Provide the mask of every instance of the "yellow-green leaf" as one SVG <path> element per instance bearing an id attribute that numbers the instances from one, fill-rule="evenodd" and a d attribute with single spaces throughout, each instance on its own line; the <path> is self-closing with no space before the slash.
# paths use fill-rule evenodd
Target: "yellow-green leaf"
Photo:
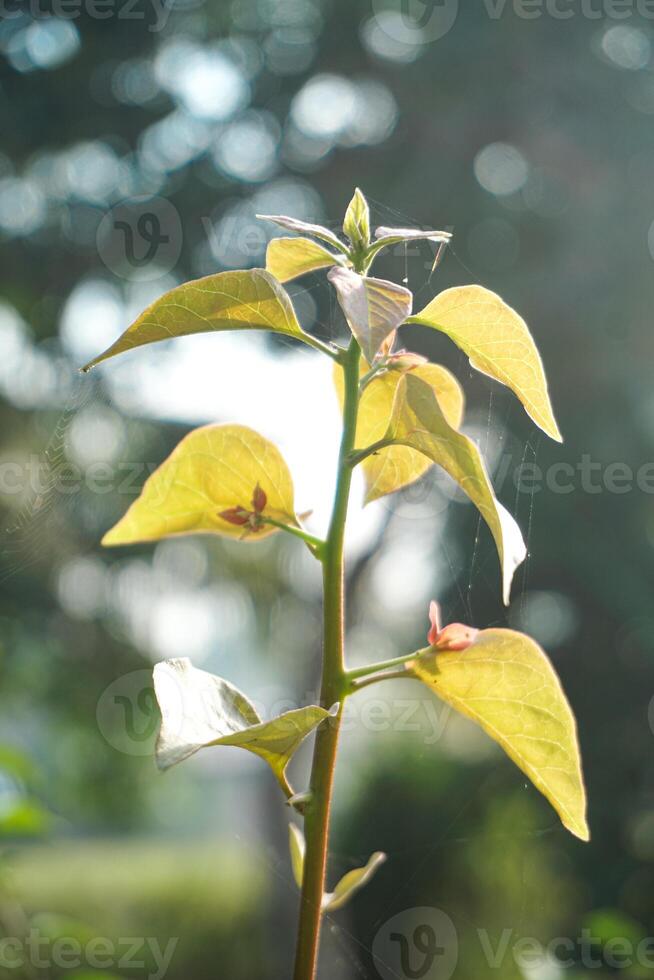
<path id="1" fill-rule="evenodd" d="M 479 450 L 473 442 L 450 425 L 431 387 L 412 372 L 402 377 L 397 389 L 391 421 L 384 439 L 389 443 L 399 443 L 420 451 L 448 472 L 478 508 L 491 530 L 499 554 L 502 572 L 504 602 L 508 605 L 511 583 L 515 570 L 527 555 L 521 533 L 514 519 L 496 499 Z"/>
<path id="2" fill-rule="evenodd" d="M 270 221 L 286 229 L 297 233 L 301 235 L 308 235 L 326 242 L 336 248 L 342 253 L 347 254 L 347 249 L 343 242 L 330 230 L 323 226 L 307 222 L 287 216 L 281 215 L 269 215 L 257 214 L 256 217 L 262 220 Z"/>
<path id="3" fill-rule="evenodd" d="M 183 284 L 166 293 L 147 308 L 114 344 L 86 365 L 82 370 L 87 371 L 102 361 L 121 353 L 146 344 L 197 333 L 241 329 L 265 329 L 311 342 L 299 324 L 289 296 L 276 279 L 266 270 L 253 270 L 222 272 Z"/>
<path id="4" fill-rule="evenodd" d="M 366 199 L 360 189 L 356 188 L 345 214 L 343 225 L 343 230 L 355 249 L 362 250 L 366 248 L 370 240 L 370 222 L 369 207 Z"/>
<path id="5" fill-rule="evenodd" d="M 343 259 L 339 256 L 335 255 L 318 243 L 303 237 L 293 238 L 273 238 L 268 245 L 266 255 L 266 270 L 281 282 L 286 282 L 304 274 L 323 268 L 339 264 Z"/>
<path id="6" fill-rule="evenodd" d="M 373 278 L 364 278 L 350 269 L 334 267 L 328 274 L 329 279 L 336 289 L 338 300 L 349 326 L 360 345 L 365 358 L 371 363 L 385 340 L 410 314 L 412 303 L 412 295 L 410 291 L 392 282 Z"/>
<path id="7" fill-rule="evenodd" d="M 505 629 L 481 630 L 471 645 L 462 652 L 442 652 L 424 651 L 408 664 L 408 669 L 425 683 L 441 698 L 461 713 L 479 724 L 506 752 L 557 811 L 565 827 L 582 840 L 590 839 L 586 819 L 586 799 L 581 767 L 575 720 L 558 678 L 549 660 L 537 643 L 523 634 Z"/>
<path id="8" fill-rule="evenodd" d="M 323 896 L 322 912 L 334 912 L 341 908 L 360 890 L 367 884 L 379 868 L 386 860 L 386 855 L 382 852 L 375 852 L 370 858 L 365 866 L 361 868 L 354 869 L 343 876 L 332 893 L 328 893 Z"/>
<path id="9" fill-rule="evenodd" d="M 193 667 L 188 657 L 161 662 L 154 667 L 154 687 L 162 718 L 155 751 L 158 767 L 165 770 L 189 757 L 202 748 L 221 745 L 241 747 L 261 757 L 269 764 L 285 793 L 290 796 L 292 792 L 284 774 L 290 759 L 306 736 L 329 716 L 329 712 L 316 705 L 290 711 L 268 722 L 262 722 L 255 708 L 239 690 L 224 679 Z"/>
<path id="10" fill-rule="evenodd" d="M 420 452 L 405 445 L 391 445 L 366 458 L 362 464 L 366 485 L 366 503 L 405 487 L 418 479 L 433 465 L 433 461 Z M 359 405 L 355 445 L 356 449 L 363 449 L 382 439 L 386 433 L 392 416 L 394 397 L 403 374 L 396 370 L 388 370 L 374 378 L 364 389 Z M 455 377 L 445 368 L 439 365 L 427 363 L 414 368 L 411 373 L 431 387 L 449 424 L 456 429 L 460 426 L 464 407 L 464 394 Z M 343 371 L 337 364 L 334 370 L 334 381 L 341 408 L 343 407 Z M 369 369 L 362 359 L 361 368 L 362 375 Z"/>
<path id="11" fill-rule="evenodd" d="M 422 310 L 409 318 L 408 322 L 426 325 L 444 332 L 468 355 L 471 366 L 506 385 L 516 394 L 535 423 L 557 442 L 562 440 L 553 412 L 541 358 L 524 320 L 496 294 L 478 285 L 470 285 L 445 290 L 437 296 Z"/>
<path id="12" fill-rule="evenodd" d="M 289 525 L 297 525 L 291 476 L 286 463 L 276 447 L 261 435 L 242 425 L 208 425 L 193 431 L 182 440 L 168 458 L 147 480 L 140 495 L 124 516 L 103 538 L 103 545 L 121 545 L 183 534 L 212 532 L 238 538 L 248 529 L 229 522 L 219 515 L 234 508 L 252 509 L 252 500 L 257 485 L 267 498 L 262 515 Z M 253 541 L 275 532 L 275 527 L 263 523 L 249 533 Z"/>
<path id="13" fill-rule="evenodd" d="M 289 846 L 293 875 L 298 888 L 302 888 L 306 847 L 305 837 L 301 829 L 295 823 L 289 823 Z"/>

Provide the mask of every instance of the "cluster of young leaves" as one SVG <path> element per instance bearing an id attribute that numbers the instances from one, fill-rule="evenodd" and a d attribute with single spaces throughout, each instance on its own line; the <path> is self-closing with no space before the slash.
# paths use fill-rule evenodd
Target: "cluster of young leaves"
<path id="1" fill-rule="evenodd" d="M 421 477 L 434 463 L 444 469 L 469 497 L 488 525 L 499 554 L 504 602 L 508 604 L 512 577 L 527 553 L 517 523 L 497 499 L 477 445 L 461 431 L 465 396 L 451 372 L 410 352 L 395 349 L 397 330 L 405 323 L 417 323 L 446 335 L 468 356 L 471 366 L 513 390 L 534 422 L 553 439 L 561 440 L 550 402 L 541 359 L 524 320 L 496 294 L 476 284 L 444 290 L 417 313 L 412 313 L 412 293 L 403 286 L 367 275 L 375 258 L 385 247 L 415 239 L 427 239 L 442 249 L 451 235 L 437 230 L 378 228 L 371 234 L 368 204 L 358 189 L 346 211 L 342 238 L 327 228 L 280 215 L 262 216 L 294 234 L 271 240 L 264 269 L 222 272 L 177 287 L 150 305 L 113 345 L 84 368 L 145 344 L 193 333 L 241 329 L 267 330 L 293 337 L 333 358 L 335 387 L 342 403 L 344 351 L 304 332 L 283 283 L 324 268 L 361 355 L 360 388 L 355 447 L 349 464 L 363 466 L 367 502 L 398 491 Z M 529 637 L 511 630 L 484 630 L 463 648 L 433 643 L 406 660 L 405 669 L 494 738 L 553 805 L 565 826 L 582 839 L 588 839 L 584 793 L 574 718 L 547 657 Z M 292 477 L 278 449 L 260 434 L 240 425 L 208 425 L 190 433 L 145 484 L 139 498 L 103 540 L 105 545 L 121 545 L 190 533 L 213 533 L 252 540 L 283 530 L 301 537 L 319 560 L 322 543 L 307 532 L 295 511 Z M 237 745 L 267 760 L 290 801 L 297 800 L 286 778 L 287 763 L 303 739 L 319 725 L 329 723 L 329 710 L 315 704 L 264 723 L 246 697 L 226 681 L 193 668 L 187 660 L 173 660 L 155 668 L 155 685 L 163 720 L 157 750 L 158 764 L 164 769 L 206 746 Z M 324 902 L 333 911 L 368 880 L 383 858 L 375 854 L 365 868 L 350 873 Z M 295 824 L 291 836 L 294 872 L 301 881 L 302 837 Z"/>

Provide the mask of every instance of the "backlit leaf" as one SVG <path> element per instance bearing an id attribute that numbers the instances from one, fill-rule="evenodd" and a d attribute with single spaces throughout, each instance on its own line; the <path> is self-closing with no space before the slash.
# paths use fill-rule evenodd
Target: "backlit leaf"
<path id="1" fill-rule="evenodd" d="M 473 442 L 450 425 L 431 387 L 412 372 L 403 376 L 398 386 L 391 420 L 385 439 L 390 443 L 399 443 L 420 451 L 448 472 L 477 507 L 489 526 L 495 541 L 501 561 L 504 603 L 508 604 L 511 584 L 515 569 L 525 559 L 526 551 L 520 530 L 511 515 L 496 499 L 479 450 Z"/>
<path id="2" fill-rule="evenodd" d="M 371 363 L 384 341 L 410 314 L 412 303 L 412 293 L 403 287 L 389 281 L 372 278 L 365 278 L 347 268 L 333 268 L 328 274 L 329 279 L 336 289 L 338 300 L 347 321 L 367 360 Z"/>
<path id="3" fill-rule="evenodd" d="M 355 250 L 364 250 L 370 242 L 370 217 L 368 204 L 365 197 L 358 187 L 355 192 L 347 208 L 343 225 L 343 230 Z"/>
<path id="4" fill-rule="evenodd" d="M 445 244 L 451 240 L 452 234 L 445 231 L 382 227 L 375 229 L 374 239 L 367 252 L 368 258 L 372 259 L 381 249 L 400 243 L 418 240 L 429 240 L 436 243 Z"/>
<path id="5" fill-rule="evenodd" d="M 298 888 L 302 889 L 305 856 L 306 852 L 306 844 L 303 832 L 295 823 L 289 823 L 289 846 L 293 875 Z"/>
<path id="6" fill-rule="evenodd" d="M 238 538 L 244 534 L 244 527 L 231 523 L 219 515 L 235 508 L 252 510 L 252 499 L 257 487 L 265 493 L 266 499 L 263 515 L 290 525 L 298 523 L 294 511 L 293 485 L 286 463 L 276 447 L 262 436 L 245 426 L 233 425 L 209 425 L 193 431 L 182 440 L 168 458 L 147 480 L 140 495 L 124 516 L 103 538 L 103 545 L 121 545 L 183 534 L 212 532 Z M 275 532 L 276 528 L 263 524 L 250 532 L 248 539 L 257 540 Z"/>
<path id="7" fill-rule="evenodd" d="M 549 398 L 547 384 L 540 356 L 524 320 L 496 294 L 478 285 L 471 285 L 446 290 L 438 295 L 420 312 L 408 318 L 408 322 L 426 325 L 444 332 L 467 354 L 473 367 L 508 386 L 522 402 L 528 414 L 539 427 L 555 440 L 562 441 Z"/>
<path id="8" fill-rule="evenodd" d="M 290 298 L 284 289 L 270 273 L 260 268 L 243 271 L 222 272 L 183 284 L 166 293 L 147 308 L 113 345 L 86 365 L 82 370 L 87 371 L 102 361 L 121 353 L 146 344 L 197 333 L 241 329 L 266 329 L 309 342 L 296 317 Z"/>
<path id="9" fill-rule="evenodd" d="M 275 238 L 270 241 L 267 247 L 266 258 L 266 270 L 281 282 L 286 282 L 304 274 L 340 263 L 343 259 L 311 239 L 300 237 L 292 238 Z"/>
<path id="10" fill-rule="evenodd" d="M 341 908 L 360 890 L 367 884 L 386 859 L 386 855 L 381 852 L 375 852 L 364 867 L 355 869 L 347 873 L 338 883 L 333 892 L 323 896 L 322 912 L 333 912 Z"/>
<path id="11" fill-rule="evenodd" d="M 343 242 L 330 230 L 320 225 L 310 223 L 290 217 L 281 215 L 269 215 L 257 214 L 256 217 L 262 220 L 270 221 L 286 229 L 302 235 L 308 235 L 326 242 L 336 248 L 342 253 L 347 254 L 347 249 Z"/>
<path id="12" fill-rule="evenodd" d="M 167 660 L 154 667 L 154 687 L 162 718 L 155 751 L 158 767 L 165 770 L 189 757 L 202 748 L 221 745 L 241 747 L 263 758 L 270 766 L 286 794 L 292 794 L 284 773 L 289 761 L 305 737 L 329 716 L 329 712 L 316 705 L 290 711 L 268 722 L 262 722 L 255 708 L 239 690 L 222 678 L 193 667 L 188 658 Z"/>
<path id="13" fill-rule="evenodd" d="M 405 445 L 390 445 L 363 460 L 362 466 L 366 483 L 366 503 L 401 489 L 417 480 L 433 465 L 433 461 L 420 452 Z M 391 419 L 395 395 L 403 373 L 396 370 L 389 370 L 375 377 L 365 388 L 360 398 L 355 445 L 356 449 L 363 449 L 382 439 L 386 433 Z M 414 368 L 411 373 L 429 385 L 435 393 L 445 417 L 451 426 L 456 429 L 460 426 L 463 414 L 464 402 L 463 391 L 454 376 L 443 366 L 427 363 Z M 339 365 L 334 367 L 334 380 L 341 408 L 343 407 L 343 372 Z M 366 363 L 362 359 L 361 366 L 362 375 L 368 370 Z"/>
<path id="14" fill-rule="evenodd" d="M 574 717 L 553 667 L 539 645 L 523 634 L 507 629 L 480 630 L 471 645 L 463 652 L 440 652 L 424 651 L 408 664 L 408 669 L 425 683 L 441 698 L 461 713 L 479 724 L 506 752 L 554 807 L 566 828 L 583 840 L 589 839 L 586 817 L 586 800 Z"/>

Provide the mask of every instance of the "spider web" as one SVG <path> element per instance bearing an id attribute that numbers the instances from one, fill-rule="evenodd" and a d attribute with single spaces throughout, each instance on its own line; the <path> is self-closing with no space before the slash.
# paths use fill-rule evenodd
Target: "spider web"
<path id="1" fill-rule="evenodd" d="M 62 504 L 62 498 L 67 501 L 69 509 L 74 506 L 72 495 L 61 493 L 59 489 L 63 477 L 70 465 L 66 453 L 66 437 L 71 424 L 79 410 L 97 399 L 93 386 L 85 383 L 81 376 L 74 379 L 70 393 L 53 429 L 45 448 L 39 456 L 30 458 L 30 465 L 25 469 L 26 483 L 24 501 L 17 513 L 11 515 L 4 526 L 0 526 L 0 582 L 4 582 L 38 563 L 43 558 L 43 543 L 56 509 Z"/>
<path id="2" fill-rule="evenodd" d="M 478 586 L 482 585 L 491 592 L 496 591 L 497 573 L 490 565 L 491 558 L 496 561 L 494 553 L 482 561 L 480 547 L 483 519 L 477 514 L 471 559 L 465 569 L 456 567 L 443 535 L 439 543 L 443 558 L 451 574 L 451 580 L 466 621 L 475 625 L 473 602 Z M 530 544 L 535 508 L 535 489 L 533 481 L 528 499 L 526 520 L 522 521 L 520 484 L 517 480 L 512 512 L 520 521 L 527 550 L 527 556 L 514 583 L 513 601 L 522 611 L 528 586 L 530 566 Z M 438 289 L 433 281 L 440 263 L 434 264 L 433 247 L 431 260 L 409 263 L 408 248 L 405 242 L 403 260 L 404 277 L 402 281 L 411 288 L 413 279 L 414 308 L 418 308 L 429 300 Z M 487 460 L 493 431 L 495 427 L 502 443 L 514 406 L 511 400 L 503 398 L 504 410 L 498 420 L 494 404 L 495 387 L 489 381 L 485 432 L 479 446 L 483 456 Z M 385 221 L 395 222 L 402 227 L 419 227 L 420 223 L 412 217 L 368 196 L 369 202 Z M 540 433 L 534 440 L 527 438 L 524 443 L 521 460 L 517 469 L 511 466 L 508 475 L 516 472 L 519 476 L 526 462 L 536 464 L 540 445 Z M 453 244 L 454 238 L 439 259 L 449 256 L 463 269 L 470 281 L 483 284 L 484 277 L 471 269 Z M 459 351 L 457 363 L 459 377 L 478 379 L 479 375 L 472 369 L 465 354 Z M 425 241 L 411 243 L 421 258 L 430 248 L 430 243 Z M 508 506 L 507 488 L 503 495 Z"/>

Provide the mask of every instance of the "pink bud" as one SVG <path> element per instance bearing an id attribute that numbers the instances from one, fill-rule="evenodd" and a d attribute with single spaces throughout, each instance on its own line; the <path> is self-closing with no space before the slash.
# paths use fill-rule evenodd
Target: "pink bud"
<path id="1" fill-rule="evenodd" d="M 229 523 L 238 526 L 244 526 L 250 522 L 250 514 L 241 508 L 235 507 L 224 510 L 217 515 Z"/>
<path id="2" fill-rule="evenodd" d="M 479 631 L 475 628 L 459 623 L 453 623 L 441 628 L 440 621 L 440 609 L 438 603 L 432 599 L 429 609 L 429 617 L 431 625 L 427 638 L 429 645 L 439 650 L 462 651 L 468 648 L 474 641 Z"/>
<path id="3" fill-rule="evenodd" d="M 257 483 L 254 490 L 252 500 L 252 504 L 255 514 L 261 514 L 266 506 L 267 502 L 267 496 L 264 490 L 260 487 L 259 483 Z"/>
<path id="4" fill-rule="evenodd" d="M 429 608 L 429 616 L 431 627 L 428 633 L 427 639 L 430 646 L 436 645 L 440 634 L 440 608 L 438 603 L 434 600 L 431 600 Z"/>
<path id="5" fill-rule="evenodd" d="M 441 631 L 439 636 L 435 645 L 438 650 L 462 651 L 468 648 L 474 641 L 479 631 L 475 628 L 458 623 L 453 623 L 448 625 Z"/>
<path id="6" fill-rule="evenodd" d="M 388 356 L 387 361 L 388 367 L 393 369 L 407 372 L 412 370 L 417 367 L 428 362 L 427 358 L 406 350 L 401 350 Z"/>

